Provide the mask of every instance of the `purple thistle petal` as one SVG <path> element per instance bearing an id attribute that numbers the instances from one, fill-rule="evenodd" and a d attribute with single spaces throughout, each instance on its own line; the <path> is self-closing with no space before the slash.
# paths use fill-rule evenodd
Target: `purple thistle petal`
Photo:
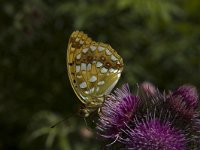
<path id="1" fill-rule="evenodd" d="M 197 91 L 195 87 L 190 85 L 184 85 L 180 87 L 171 95 L 174 96 L 179 96 L 183 99 L 181 100 L 184 101 L 186 103 L 187 107 L 196 109 L 198 106 L 198 96 Z"/>
<path id="2" fill-rule="evenodd" d="M 156 94 L 157 91 L 155 87 L 152 83 L 148 82 L 144 82 L 140 84 L 139 87 L 141 87 L 144 91 L 147 95 L 148 94 L 152 95 Z"/>
<path id="3" fill-rule="evenodd" d="M 183 150 L 186 148 L 186 144 L 185 135 L 180 132 L 180 131 L 173 128 L 172 128 L 170 123 L 169 122 L 161 123 L 160 120 L 156 119 L 151 119 L 153 120 L 143 121 L 136 125 L 137 126 L 133 129 L 128 129 L 126 132 L 129 138 L 125 139 L 125 142 L 127 149 L 136 150 L 140 149 L 141 150 Z"/>
<path id="4" fill-rule="evenodd" d="M 119 136 L 121 132 L 121 129 L 123 129 L 133 116 L 135 111 L 136 111 L 138 103 L 138 98 L 130 93 L 129 87 L 128 84 L 124 84 L 121 89 L 117 89 L 113 92 L 116 94 L 112 94 L 108 96 L 103 105 L 101 109 L 101 111 L 99 115 L 99 121 L 97 125 L 97 130 L 99 135 L 102 137 L 114 140 L 116 140 Z"/>
<path id="5" fill-rule="evenodd" d="M 168 99 L 168 102 L 172 110 L 173 110 L 179 114 L 180 115 L 187 118 L 191 118 L 198 106 L 198 96 L 197 91 L 195 87 L 190 85 L 182 85 L 184 86 L 180 86 L 178 89 L 171 93 Z"/>

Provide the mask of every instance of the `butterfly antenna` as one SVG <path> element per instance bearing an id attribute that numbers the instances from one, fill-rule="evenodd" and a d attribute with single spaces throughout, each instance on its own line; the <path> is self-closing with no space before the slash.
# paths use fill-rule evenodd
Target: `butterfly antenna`
<path id="1" fill-rule="evenodd" d="M 67 120 L 76 115 L 74 114 L 71 115 L 66 117 L 60 121 L 51 126 L 51 128 L 53 128 Z"/>
<path id="2" fill-rule="evenodd" d="M 87 121 L 85 117 L 84 116 L 84 121 L 87 127 L 88 127 Z"/>

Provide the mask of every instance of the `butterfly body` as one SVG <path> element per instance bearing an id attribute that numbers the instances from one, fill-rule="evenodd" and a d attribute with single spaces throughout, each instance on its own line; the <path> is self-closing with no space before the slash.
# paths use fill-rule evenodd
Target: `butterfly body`
<path id="1" fill-rule="evenodd" d="M 109 94 L 114 87 L 118 81 L 121 75 L 123 68 L 123 61 L 121 57 L 117 53 L 110 45 L 94 41 L 84 33 L 79 31 L 76 31 L 71 34 L 68 45 L 67 54 L 67 62 L 68 74 L 72 87 L 75 92 L 77 96 L 84 106 L 82 112 L 84 116 L 88 116 L 92 112 L 96 110 L 101 107 L 102 103 L 104 102 L 105 96 Z"/>

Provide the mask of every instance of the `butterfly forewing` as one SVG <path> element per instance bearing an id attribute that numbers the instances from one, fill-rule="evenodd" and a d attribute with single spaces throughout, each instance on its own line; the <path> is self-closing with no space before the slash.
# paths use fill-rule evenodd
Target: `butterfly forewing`
<path id="1" fill-rule="evenodd" d="M 81 102 L 85 103 L 85 100 L 81 96 L 84 91 L 80 90 L 78 84 L 78 80 L 77 80 L 80 75 L 77 70 L 79 69 L 77 63 L 77 58 L 76 60 L 77 55 L 81 53 L 84 45 L 87 45 L 91 43 L 92 42 L 91 38 L 90 38 L 85 34 L 82 32 L 76 31 L 71 34 L 68 44 L 67 55 L 67 62 L 68 74 L 70 81 L 71 84 L 73 89 L 78 97 L 81 101 Z M 81 80 L 83 80 L 82 78 Z"/>
<path id="2" fill-rule="evenodd" d="M 103 99 L 105 95 L 109 94 L 119 79 L 121 75 L 123 68 L 123 61 L 121 57 L 117 53 L 114 49 L 112 49 L 110 45 L 93 41 L 87 35 L 82 32 L 77 31 L 73 32 L 69 40 L 67 54 L 67 59 L 68 73 L 72 87 L 82 103 L 87 104 L 87 106 L 91 103 L 95 104 L 96 103 L 95 107 L 99 107 L 103 103 Z"/>

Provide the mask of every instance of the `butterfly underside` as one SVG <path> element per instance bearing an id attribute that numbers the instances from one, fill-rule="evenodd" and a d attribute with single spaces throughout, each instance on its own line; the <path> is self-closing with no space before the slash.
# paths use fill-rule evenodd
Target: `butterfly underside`
<path id="1" fill-rule="evenodd" d="M 121 57 L 117 53 L 110 45 L 99 42 L 94 41 L 84 33 L 79 31 L 76 31 L 71 34 L 68 45 L 67 54 L 67 61 L 68 75 L 73 89 L 80 100 L 84 105 L 83 113 L 86 117 L 93 111 L 97 110 L 102 104 L 105 98 L 105 96 L 109 94 L 114 87 L 118 81 L 121 75 L 123 68 L 123 61 Z"/>

